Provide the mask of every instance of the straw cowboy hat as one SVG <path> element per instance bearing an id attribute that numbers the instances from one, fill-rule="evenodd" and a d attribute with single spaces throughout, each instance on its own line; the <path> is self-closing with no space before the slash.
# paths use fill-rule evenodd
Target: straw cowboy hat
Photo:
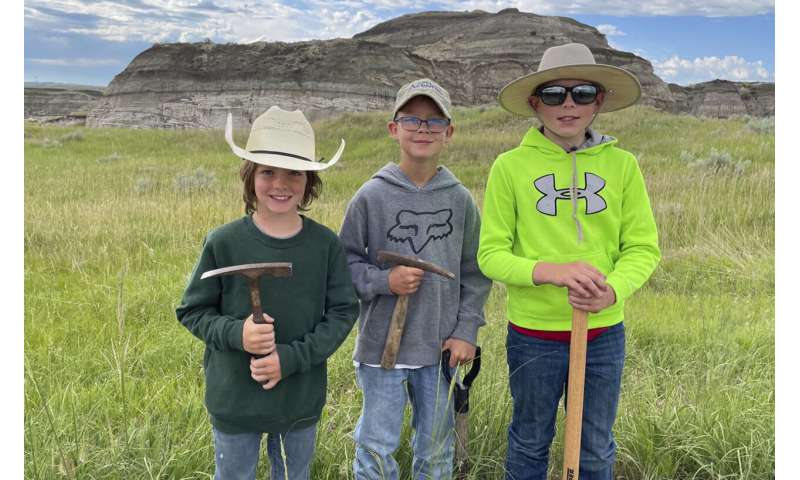
<path id="1" fill-rule="evenodd" d="M 570 43 L 549 48 L 544 52 L 537 71 L 519 78 L 509 83 L 500 91 L 498 99 L 502 107 L 512 113 L 523 116 L 534 116 L 535 112 L 528 103 L 528 99 L 539 85 L 558 79 L 571 79 L 588 81 L 602 86 L 606 97 L 599 112 L 609 112 L 625 108 L 635 103 L 641 97 L 641 88 L 638 79 L 627 70 L 614 66 L 596 63 L 593 54 L 584 44 Z"/>
<path id="2" fill-rule="evenodd" d="M 345 141 L 341 138 L 341 144 L 332 158 L 325 163 L 315 160 L 315 136 L 311 125 L 300 110 L 287 111 L 273 105 L 255 120 L 251 128 L 245 150 L 239 147 L 233 142 L 232 127 L 232 115 L 228 112 L 225 134 L 225 139 L 236 156 L 259 164 L 296 171 L 318 171 L 326 169 L 338 161 L 345 147 Z"/>

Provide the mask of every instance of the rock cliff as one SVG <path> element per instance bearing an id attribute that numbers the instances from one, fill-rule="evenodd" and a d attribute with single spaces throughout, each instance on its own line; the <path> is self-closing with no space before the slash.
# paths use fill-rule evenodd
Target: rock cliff
<path id="1" fill-rule="evenodd" d="M 775 99 L 768 86 L 753 88 L 726 87 L 725 93 L 710 95 L 708 107 L 698 108 L 695 102 L 703 88 L 669 86 L 655 75 L 651 64 L 639 56 L 610 48 L 604 35 L 594 28 L 565 17 L 542 16 L 510 9 L 497 12 L 429 12 L 402 16 L 380 24 L 349 39 L 289 43 L 261 42 L 246 44 L 182 43 L 155 45 L 138 55 L 110 84 L 87 116 L 87 125 L 172 128 L 222 128 L 228 110 L 234 112 L 236 128 L 246 128 L 255 117 L 272 105 L 302 109 L 312 120 L 350 111 L 390 110 L 397 87 L 417 77 L 435 78 L 450 92 L 455 106 L 494 103 L 499 89 L 510 80 L 535 70 L 545 48 L 573 41 L 586 43 L 595 54 L 597 61 L 627 68 L 636 74 L 643 86 L 643 103 L 668 110 L 724 115 L 727 111 L 768 112 Z M 726 101 L 740 106 L 725 109 Z"/>
<path id="2" fill-rule="evenodd" d="M 672 112 L 715 117 L 728 117 L 733 115 L 774 116 L 775 111 L 774 84 L 761 82 L 733 82 L 719 79 L 688 86 L 669 84 L 669 88 L 674 102 L 667 107 Z"/>
<path id="3" fill-rule="evenodd" d="M 102 97 L 103 87 L 98 87 L 79 85 L 38 83 L 26 83 L 24 91 L 24 118 L 31 120 L 43 122 L 54 121 L 75 121 L 81 124 L 93 106 L 95 102 Z"/>

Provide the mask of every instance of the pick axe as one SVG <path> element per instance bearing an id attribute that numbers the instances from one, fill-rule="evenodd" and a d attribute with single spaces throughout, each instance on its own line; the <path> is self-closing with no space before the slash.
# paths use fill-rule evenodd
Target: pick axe
<path id="1" fill-rule="evenodd" d="M 390 369 L 395 366 L 400 343 L 404 330 L 408 304 L 408 295 L 398 295 L 398 299 L 394 308 L 381 361 L 381 367 L 385 369 Z M 382 263 L 407 266 L 417 268 L 440 275 L 451 280 L 455 279 L 455 275 L 451 272 L 434 264 L 417 258 L 382 250 L 377 252 L 377 260 Z"/>
<path id="2" fill-rule="evenodd" d="M 275 277 L 288 277 L 292 276 L 292 263 L 284 262 L 278 262 L 276 263 L 265 263 L 245 264 L 221 268 L 204 272 L 201 276 L 201 279 L 231 275 L 241 275 L 247 278 L 250 292 L 253 319 L 254 323 L 261 324 L 267 323 L 263 319 L 261 303 L 259 281 L 261 276 L 266 274 Z M 260 358 L 265 355 L 255 355 Z"/>
<path id="3" fill-rule="evenodd" d="M 481 347 L 476 345 L 476 353 L 472 362 L 472 366 L 461 382 L 456 379 L 454 391 L 456 450 L 455 454 L 456 468 L 456 480 L 466 479 L 470 468 L 468 453 L 469 427 L 469 389 L 480 371 L 481 361 Z M 449 385 L 452 381 L 449 365 L 450 357 L 450 350 L 442 351 L 441 369 L 443 376 Z"/>
<path id="4" fill-rule="evenodd" d="M 584 388 L 587 342 L 587 312 L 573 308 L 572 327 L 570 339 L 570 349 L 567 396 L 566 401 L 566 425 L 565 429 L 563 475 L 561 480 L 579 480 L 579 465 L 581 441 L 582 419 L 584 400 Z"/>

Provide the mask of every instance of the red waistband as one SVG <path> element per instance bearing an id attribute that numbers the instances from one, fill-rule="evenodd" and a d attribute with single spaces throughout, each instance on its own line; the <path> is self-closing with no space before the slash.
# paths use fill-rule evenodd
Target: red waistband
<path id="1" fill-rule="evenodd" d="M 509 322 L 509 326 L 514 330 L 520 334 L 546 340 L 568 343 L 570 342 L 571 335 L 571 331 L 549 331 L 528 329 L 521 327 Z M 590 342 L 610 328 L 611 327 L 600 327 L 587 330 L 587 342 Z"/>

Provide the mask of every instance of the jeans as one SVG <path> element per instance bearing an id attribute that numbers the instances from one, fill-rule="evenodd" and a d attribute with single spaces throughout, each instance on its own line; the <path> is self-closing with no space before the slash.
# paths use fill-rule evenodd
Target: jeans
<path id="1" fill-rule="evenodd" d="M 509 368 L 509 381 L 513 404 L 512 420 L 508 430 L 508 449 L 506 461 L 506 480 L 546 480 L 550 447 L 555 431 L 555 423 L 559 400 L 566 392 L 569 358 L 569 344 L 526 336 L 509 328 L 507 339 L 507 360 Z M 579 476 L 581 480 L 611 480 L 616 451 L 612 429 L 617 410 L 625 352 L 624 326 L 619 322 L 588 344 L 583 411 Z"/>
<path id="2" fill-rule="evenodd" d="M 415 369 L 394 369 L 390 370 L 359 364 L 356 368 L 356 377 L 363 394 L 363 408 L 354 433 L 356 449 L 353 467 L 356 480 L 371 479 L 397 480 L 399 476 L 398 465 L 392 455 L 399 446 L 407 397 L 412 409 L 413 479 L 448 479 L 452 478 L 454 443 L 454 417 L 452 396 L 448 397 L 448 385 L 441 373 L 439 364 Z"/>
<path id="3" fill-rule="evenodd" d="M 270 479 L 309 480 L 309 473 L 314 454 L 315 444 L 316 424 L 306 428 L 279 434 L 267 434 L 267 453 L 271 463 Z M 259 451 L 262 433 L 228 434 L 213 428 L 216 470 L 214 480 L 224 480 L 255 479 L 257 466 L 259 459 Z M 285 467 L 282 455 L 281 446 L 286 458 Z"/>

